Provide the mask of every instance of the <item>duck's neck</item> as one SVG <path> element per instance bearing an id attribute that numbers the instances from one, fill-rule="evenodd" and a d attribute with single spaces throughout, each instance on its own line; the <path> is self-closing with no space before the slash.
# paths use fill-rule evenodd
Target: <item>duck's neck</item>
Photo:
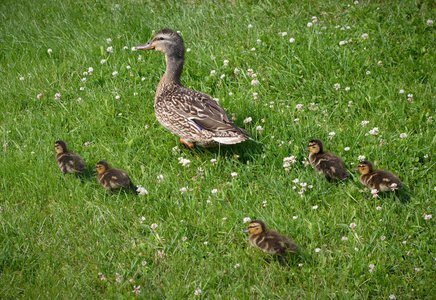
<path id="1" fill-rule="evenodd" d="M 181 85 L 181 81 L 180 80 L 183 69 L 184 63 L 184 58 L 183 56 L 179 56 L 173 55 L 172 56 L 166 55 L 166 66 L 167 64 L 166 70 L 160 82 L 160 84 L 172 84 Z"/>

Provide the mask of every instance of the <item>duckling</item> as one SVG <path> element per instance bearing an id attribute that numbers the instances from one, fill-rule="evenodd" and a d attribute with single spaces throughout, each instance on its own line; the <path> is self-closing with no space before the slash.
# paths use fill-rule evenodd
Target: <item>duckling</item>
<path id="1" fill-rule="evenodd" d="M 283 235 L 273 230 L 266 230 L 266 224 L 261 220 L 254 220 L 249 223 L 249 228 L 242 232 L 250 232 L 251 234 L 249 237 L 249 243 L 256 248 L 261 250 L 267 253 L 279 255 L 286 261 L 285 257 L 289 252 L 294 253 L 300 248 L 294 241 Z"/>
<path id="2" fill-rule="evenodd" d="M 97 181 L 106 189 L 110 191 L 114 189 L 122 187 L 126 187 L 131 188 L 138 195 L 137 188 L 132 182 L 128 174 L 125 170 L 113 168 L 111 168 L 107 162 L 103 160 L 96 163 L 96 167 L 92 170 L 98 172 Z"/>
<path id="3" fill-rule="evenodd" d="M 330 182 L 332 177 L 340 180 L 344 180 L 348 177 L 348 173 L 345 168 L 343 161 L 339 157 L 332 153 L 326 152 L 323 151 L 323 142 L 317 139 L 314 139 L 309 142 L 309 146 L 304 151 L 310 151 L 309 160 L 313 168 L 321 175 L 325 175 L 326 179 Z"/>
<path id="4" fill-rule="evenodd" d="M 358 166 L 359 167 L 352 169 L 361 173 L 360 180 L 362 184 L 366 186 L 372 190 L 375 189 L 380 192 L 390 191 L 391 190 L 397 193 L 397 189 L 402 188 L 403 184 L 398 177 L 394 174 L 388 171 L 379 169 L 380 170 L 374 170 L 371 161 L 361 161 Z"/>
<path id="5" fill-rule="evenodd" d="M 80 174 L 84 172 L 86 168 L 85 162 L 78 154 L 69 151 L 65 142 L 60 140 L 55 142 L 53 151 L 56 151 L 55 159 L 60 169 L 64 175 L 68 172 L 74 174 Z"/>
<path id="6" fill-rule="evenodd" d="M 196 145 L 201 146 L 206 148 L 216 146 L 219 144 L 234 144 L 253 139 L 247 136 L 250 133 L 244 129 L 240 128 L 234 124 L 220 104 L 210 96 L 204 93 L 187 88 L 182 85 L 180 80 L 184 64 L 185 49 L 183 40 L 177 32 L 171 29 L 161 29 L 152 40 L 146 43 L 135 47 L 138 50 L 148 50 L 153 49 L 165 54 L 166 62 L 166 70 L 157 87 L 154 107 L 157 120 L 167 129 L 174 134 L 180 137 L 180 142 L 192 148 Z"/>

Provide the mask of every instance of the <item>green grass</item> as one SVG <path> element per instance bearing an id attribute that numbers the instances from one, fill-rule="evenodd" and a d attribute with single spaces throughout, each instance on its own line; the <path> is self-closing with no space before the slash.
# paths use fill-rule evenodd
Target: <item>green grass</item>
<path id="1" fill-rule="evenodd" d="M 436 19 L 436 8 L 432 1 L 347 1 L 224 1 L 186 2 L 118 1 L 119 7 L 112 1 L 4 1 L 0 3 L 0 202 L 0 295 L 5 299 L 23 298 L 102 299 L 114 298 L 175 299 L 188 298 L 261 299 L 386 299 L 393 294 L 399 299 L 432 299 L 436 292 L 435 218 L 425 221 L 424 213 L 436 216 L 435 202 L 436 98 L 435 62 L 436 26 L 427 26 L 427 19 Z M 156 121 L 153 109 L 155 88 L 166 67 L 163 55 L 155 51 L 133 52 L 129 49 L 150 39 L 153 31 L 167 27 L 180 30 L 188 51 L 182 83 L 217 98 L 229 114 L 234 113 L 236 124 L 250 131 L 255 141 L 208 151 L 186 149 Z M 262 218 L 268 226 L 293 238 L 303 249 L 300 256 L 288 266 L 265 261 L 272 258 L 248 245 L 243 218 Z M 376 167 L 391 170 L 404 181 L 411 200 L 400 201 L 390 194 L 373 200 L 354 172 L 360 154 L 373 161 Z M 352 174 L 346 182 L 330 184 L 302 162 L 309 156 L 303 150 L 312 138 L 324 140 L 326 149 L 341 156 Z M 108 196 L 90 170 L 101 159 L 128 171 L 134 183 L 148 189 L 148 195 L 138 196 L 121 191 Z M 83 179 L 61 174 L 50 149 L 60 138 L 87 161 L 89 171 Z M 294 155 L 298 162 L 285 171 L 282 159 Z M 313 186 L 300 196 L 295 179 Z M 260 84 L 252 87 L 248 69 L 253 69 Z M 191 160 L 189 168 L 178 163 L 179 156 Z M 366 134 L 377 126 L 379 135 Z M 320 21 L 308 27 L 313 15 Z M 131 293 L 140 284 L 140 294 Z M 297 104 L 303 104 L 302 112 L 296 109 Z M 92 74 L 82 75 L 92 66 Z M 105 52 L 112 45 L 114 53 Z M 251 116 L 252 123 L 242 122 Z M 183 195 L 179 189 L 189 187 Z"/>

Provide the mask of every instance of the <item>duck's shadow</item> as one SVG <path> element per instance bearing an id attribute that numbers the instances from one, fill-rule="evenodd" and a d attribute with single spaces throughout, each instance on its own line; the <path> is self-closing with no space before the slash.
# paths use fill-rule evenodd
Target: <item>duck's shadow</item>
<path id="1" fill-rule="evenodd" d="M 192 154 L 198 157 L 214 157 L 218 156 L 228 158 L 232 158 L 244 163 L 248 162 L 255 161 L 258 156 L 263 152 L 263 143 L 256 141 L 245 141 L 239 144 L 229 145 L 223 145 L 221 144 L 216 147 L 210 148 L 204 148 L 198 147 L 191 149 Z"/>

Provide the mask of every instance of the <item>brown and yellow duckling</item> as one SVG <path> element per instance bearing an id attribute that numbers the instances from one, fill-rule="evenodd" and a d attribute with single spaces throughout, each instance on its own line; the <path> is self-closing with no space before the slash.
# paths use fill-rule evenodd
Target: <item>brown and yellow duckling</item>
<path id="1" fill-rule="evenodd" d="M 77 154 L 68 150 L 66 143 L 60 140 L 55 142 L 53 151 L 56 151 L 55 159 L 60 169 L 64 175 L 67 173 L 77 174 L 81 174 L 85 171 L 86 167 L 85 161 Z"/>
<path id="2" fill-rule="evenodd" d="M 296 253 L 297 249 L 300 247 L 293 241 L 289 238 L 273 230 L 266 230 L 266 224 L 261 220 L 254 220 L 249 223 L 249 228 L 242 232 L 250 232 L 251 234 L 249 237 L 249 243 L 256 248 L 261 250 L 264 252 L 276 255 L 281 255 L 286 262 L 285 256 L 289 253 Z"/>
<path id="3" fill-rule="evenodd" d="M 157 87 L 154 106 L 156 118 L 163 126 L 174 134 L 180 137 L 180 141 L 191 148 L 196 145 L 204 147 L 211 147 L 220 144 L 235 144 L 247 140 L 253 140 L 248 136 L 250 132 L 236 126 L 219 103 L 207 94 L 184 87 L 181 83 L 181 76 L 183 69 L 185 57 L 185 49 L 183 40 L 177 32 L 171 29 L 161 29 L 152 40 L 145 44 L 134 47 L 138 50 L 155 50 L 165 54 L 166 62 L 166 70 Z"/>
<path id="4" fill-rule="evenodd" d="M 381 192 L 390 191 L 394 191 L 394 189 L 397 194 L 397 189 L 402 188 L 403 184 L 399 178 L 394 174 L 388 171 L 380 169 L 374 170 L 372 163 L 369 161 L 361 161 L 356 169 L 352 169 L 361 173 L 360 179 L 361 183 L 372 190 L 376 189 L 377 191 Z"/>
<path id="5" fill-rule="evenodd" d="M 137 194 L 137 188 L 132 182 L 127 172 L 121 169 L 111 168 L 105 160 L 97 162 L 95 169 L 92 171 L 98 171 L 97 180 L 105 189 L 111 191 L 114 189 L 123 187 L 130 188 Z"/>
<path id="6" fill-rule="evenodd" d="M 346 179 L 348 177 L 348 173 L 345 167 L 343 161 L 339 157 L 332 153 L 324 152 L 322 140 L 314 139 L 310 141 L 308 147 L 304 150 L 310 151 L 309 158 L 311 165 L 320 175 L 324 175 L 328 181 L 331 181 L 331 178 L 342 180 Z"/>

